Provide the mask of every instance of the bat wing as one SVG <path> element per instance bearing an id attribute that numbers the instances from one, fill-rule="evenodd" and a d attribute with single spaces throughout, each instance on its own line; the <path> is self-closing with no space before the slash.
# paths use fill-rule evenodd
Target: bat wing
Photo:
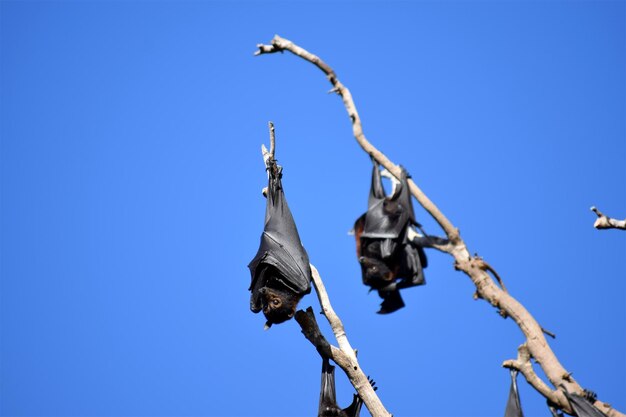
<path id="1" fill-rule="evenodd" d="M 572 393 L 568 393 L 564 391 L 564 393 L 568 399 L 574 410 L 577 417 L 606 417 L 606 415 L 596 408 L 585 398 L 579 395 Z"/>
<path id="2" fill-rule="evenodd" d="M 347 417 L 359 417 L 361 408 L 362 409 L 363 401 L 358 394 L 354 394 L 352 403 L 347 408 L 343 409 L 343 411 Z M 374 380 L 368 376 L 368 380 L 373 390 L 377 392 L 378 388 Z"/>
<path id="3" fill-rule="evenodd" d="M 374 160 L 372 160 L 373 164 L 372 176 L 371 183 L 370 192 L 368 200 L 368 209 L 372 206 L 377 202 L 385 199 L 386 195 L 383 187 L 381 174 L 378 163 Z"/>
<path id="4" fill-rule="evenodd" d="M 321 386 L 318 413 L 318 417 L 322 417 L 341 416 L 341 409 L 338 407 L 336 399 L 335 380 L 335 374 L 334 376 L 335 367 L 331 365 L 328 358 L 323 358 L 321 381 Z"/>
<path id="5" fill-rule="evenodd" d="M 274 267 L 279 273 L 279 279 L 284 286 L 297 294 L 302 294 L 310 292 L 311 273 L 308 255 L 302 244 L 292 215 L 283 192 L 280 169 L 270 169 L 270 176 L 268 190 L 264 231 L 262 235 L 259 250 L 248 266 L 250 270 L 252 279 L 250 288 L 252 295 L 251 305 L 256 305 L 255 301 L 259 295 L 257 290 L 264 285 L 264 273 L 268 266 Z"/>
<path id="6" fill-rule="evenodd" d="M 365 214 L 364 214 L 358 218 L 355 223 L 353 228 L 356 244 L 356 248 L 357 258 L 359 258 L 363 255 L 361 239 L 362 234 L 364 229 L 365 219 Z"/>
<path id="7" fill-rule="evenodd" d="M 363 402 L 359 396 L 355 394 L 354 393 L 352 403 L 346 408 L 343 411 L 347 417 L 359 417 L 361 408 L 362 408 Z"/>
<path id="8" fill-rule="evenodd" d="M 425 285 L 425 280 L 423 270 L 424 267 L 421 260 L 426 258 L 421 247 L 416 247 L 407 243 L 402 245 L 401 260 L 401 269 L 398 275 L 402 277 L 403 281 L 398 284 L 398 288 L 406 288 L 419 285 Z"/>
<path id="9" fill-rule="evenodd" d="M 517 370 L 511 370 L 511 383 L 509 395 L 505 411 L 504 417 L 523 417 L 519 395 L 516 382 L 516 379 L 518 372 Z"/>
<path id="10" fill-rule="evenodd" d="M 399 309 L 404 307 L 405 305 L 400 294 L 399 290 L 394 290 L 390 291 L 378 291 L 379 295 L 383 300 L 380 310 L 376 313 L 381 314 L 388 314 L 396 311 Z"/>
<path id="11" fill-rule="evenodd" d="M 398 201 L 408 214 L 411 222 L 416 225 L 416 223 L 410 190 L 409 186 L 408 181 L 409 176 L 405 168 L 401 166 L 400 190 L 399 191 Z"/>
<path id="12" fill-rule="evenodd" d="M 369 238 L 386 238 L 395 239 L 400 237 L 410 222 L 415 222 L 407 176 L 406 171 L 402 167 L 401 181 L 393 196 L 389 197 L 385 197 L 380 176 L 380 172 L 377 164 L 375 164 L 372 176 L 372 183 L 365 220 L 364 230 L 362 236 Z M 393 207 L 390 213 L 390 207 Z"/>
<path id="13" fill-rule="evenodd" d="M 416 249 L 419 257 L 420 263 L 422 268 L 426 268 L 428 265 L 428 260 L 427 258 L 424 250 L 423 247 L 419 246 L 417 246 Z"/>

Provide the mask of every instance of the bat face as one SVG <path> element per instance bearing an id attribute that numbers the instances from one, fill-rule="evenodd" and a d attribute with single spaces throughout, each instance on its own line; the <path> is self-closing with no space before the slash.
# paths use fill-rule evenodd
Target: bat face
<path id="1" fill-rule="evenodd" d="M 281 323 L 293 317 L 295 313 L 300 297 L 293 293 L 287 290 L 283 290 L 267 287 L 260 288 L 262 310 L 268 322 L 268 325 Z"/>
<path id="2" fill-rule="evenodd" d="M 358 259 L 362 267 L 362 273 L 363 283 L 373 288 L 381 288 L 387 285 L 395 279 L 395 275 L 384 262 L 378 259 L 369 257 L 362 256 Z"/>

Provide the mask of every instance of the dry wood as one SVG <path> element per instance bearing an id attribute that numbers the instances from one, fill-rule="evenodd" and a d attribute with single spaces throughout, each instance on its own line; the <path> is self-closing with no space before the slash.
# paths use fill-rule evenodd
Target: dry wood
<path id="1" fill-rule="evenodd" d="M 449 245 L 445 246 L 445 251 L 455 258 L 455 268 L 466 273 L 475 285 L 478 297 L 487 301 L 516 322 L 526 337 L 525 344 L 529 357 L 533 357 L 540 366 L 554 387 L 564 387 L 570 392 L 583 394 L 583 388 L 571 377 L 571 373 L 561 365 L 544 336 L 541 327 L 527 310 L 514 298 L 498 286 L 476 258 L 472 257 L 465 243 L 461 238 L 459 231 L 413 181 L 409 180 L 410 189 L 415 198 L 443 229 L 449 241 Z M 331 91 L 340 95 L 352 123 L 353 134 L 359 145 L 381 165 L 398 178 L 400 177 L 400 167 L 395 164 L 369 142 L 364 135 L 360 118 L 350 92 L 338 79 L 333 69 L 318 57 L 288 40 L 276 35 L 272 40 L 270 45 L 259 44 L 255 55 L 288 51 L 312 63 L 322 70 L 333 87 Z M 560 389 L 551 389 L 539 378 L 529 378 L 530 372 L 522 372 L 533 387 L 553 403 L 568 413 L 573 411 Z M 596 401 L 594 405 L 609 417 L 626 417 L 625 415 L 600 401 Z"/>
<path id="2" fill-rule="evenodd" d="M 615 229 L 626 230 L 626 219 L 622 220 L 618 220 L 613 218 L 608 217 L 601 212 L 594 206 L 589 209 L 594 212 L 598 217 L 594 223 L 594 227 L 597 229 Z"/>
<path id="3" fill-rule="evenodd" d="M 306 312 L 300 310 L 296 315 L 296 320 L 300 325 L 305 336 L 316 348 L 322 354 L 331 358 L 345 373 L 373 417 L 388 417 L 392 416 L 385 408 L 360 366 L 355 354 L 348 340 L 342 323 L 332 307 L 331 303 L 322 280 L 316 268 L 311 265 L 313 283 L 324 315 L 331 326 L 339 347 L 334 346 L 329 344 L 320 331 L 311 308 L 309 307 Z"/>

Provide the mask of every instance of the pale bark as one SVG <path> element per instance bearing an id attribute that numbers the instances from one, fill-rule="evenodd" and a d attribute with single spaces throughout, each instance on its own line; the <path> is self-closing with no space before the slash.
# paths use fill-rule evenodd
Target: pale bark
<path id="1" fill-rule="evenodd" d="M 498 287 L 487 271 L 484 261 L 477 257 L 472 257 L 465 243 L 461 238 L 459 231 L 413 181 L 409 180 L 410 190 L 415 198 L 443 229 L 449 241 L 447 245 L 437 248 L 450 254 L 455 260 L 455 268 L 466 273 L 475 285 L 477 296 L 485 300 L 498 309 L 503 316 L 511 317 L 521 329 L 526 338 L 525 345 L 529 355 L 539 364 L 554 387 L 564 387 L 569 392 L 583 394 L 583 388 L 571 377 L 571 373 L 562 366 L 545 338 L 541 327 L 529 312 L 512 296 Z M 259 44 L 255 55 L 288 51 L 312 63 L 322 70 L 333 87 L 331 91 L 340 95 L 352 123 L 353 134 L 359 145 L 381 165 L 396 177 L 400 178 L 400 168 L 374 147 L 365 137 L 360 118 L 350 92 L 338 79 L 333 69 L 318 57 L 288 40 L 276 35 L 270 45 Z M 521 370 L 529 383 L 539 392 L 564 411 L 571 414 L 572 410 L 561 389 L 551 389 L 524 365 Z M 610 417 L 626 417 L 626 416 L 603 402 L 596 401 L 595 406 Z M 504 364 L 510 366 L 516 365 L 516 361 L 508 361 Z"/>
<path id="2" fill-rule="evenodd" d="M 590 210 L 595 212 L 598 217 L 594 223 L 594 227 L 597 229 L 617 229 L 626 230 L 626 219 L 622 220 L 618 220 L 613 218 L 608 217 L 601 212 L 593 205 Z"/>
<path id="3" fill-rule="evenodd" d="M 338 343 L 339 347 L 332 346 L 326 340 L 320 331 L 311 308 L 307 309 L 306 313 L 300 309 L 296 315 L 296 319 L 300 325 L 305 336 L 317 349 L 320 353 L 331 358 L 345 373 L 373 417 L 391 417 L 390 413 L 385 408 L 360 366 L 355 353 L 348 340 L 343 324 L 333 309 L 329 298 L 322 280 L 316 268 L 311 264 L 312 279 L 323 313 L 330 325 Z"/>

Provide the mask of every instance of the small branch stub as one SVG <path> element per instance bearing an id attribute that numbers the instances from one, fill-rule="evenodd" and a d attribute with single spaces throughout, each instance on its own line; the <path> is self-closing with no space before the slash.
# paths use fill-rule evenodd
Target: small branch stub
<path id="1" fill-rule="evenodd" d="M 589 209 L 594 212 L 598 217 L 594 223 L 594 227 L 597 229 L 615 229 L 626 230 L 626 219 L 622 220 L 618 220 L 613 218 L 608 217 L 601 212 L 594 206 Z"/>
<path id="2" fill-rule="evenodd" d="M 270 139 L 270 148 L 269 153 L 271 158 L 274 159 L 275 155 L 275 130 L 273 122 L 269 121 L 268 123 Z"/>

